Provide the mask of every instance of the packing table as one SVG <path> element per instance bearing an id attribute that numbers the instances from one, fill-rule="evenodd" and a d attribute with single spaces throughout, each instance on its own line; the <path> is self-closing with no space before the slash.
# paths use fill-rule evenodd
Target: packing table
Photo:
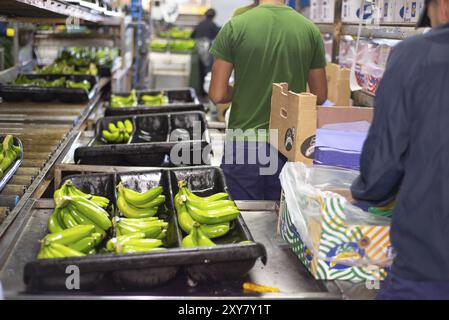
<path id="1" fill-rule="evenodd" d="M 41 207 L 38 200 L 34 204 L 30 203 L 27 222 L 12 224 L 10 232 L 17 234 L 13 248 L 3 248 L 0 242 L 0 250 L 10 251 L 0 269 L 0 279 L 2 283 L 6 299 L 102 299 L 106 300 L 115 299 L 119 300 L 128 299 L 214 299 L 314 299 L 373 299 L 376 291 L 366 289 L 365 283 L 349 283 L 341 281 L 319 281 L 315 280 L 276 232 L 277 224 L 277 206 L 275 202 L 255 201 L 241 201 L 237 203 L 250 230 L 256 241 L 262 243 L 267 251 L 267 264 L 265 265 L 259 260 L 247 276 L 243 279 L 196 286 L 190 282 L 184 274 L 180 274 L 172 281 L 163 286 L 143 291 L 118 291 L 114 288 L 109 288 L 107 283 L 92 291 L 73 293 L 47 293 L 36 295 L 26 294 L 23 279 L 23 268 L 28 259 L 21 254 L 21 247 L 29 245 L 27 241 L 27 233 L 32 231 L 32 225 L 36 223 L 46 223 L 41 221 L 48 216 L 43 214 Z M 245 281 L 278 288 L 281 292 L 268 294 L 249 294 L 243 293 L 242 286 Z"/>

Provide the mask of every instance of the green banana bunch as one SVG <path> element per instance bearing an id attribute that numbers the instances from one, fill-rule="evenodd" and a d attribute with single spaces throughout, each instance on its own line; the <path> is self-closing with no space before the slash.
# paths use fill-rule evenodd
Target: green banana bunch
<path id="1" fill-rule="evenodd" d="M 140 98 L 143 104 L 143 105 L 150 106 L 158 106 L 168 104 L 169 101 L 167 96 L 163 93 L 165 92 L 161 92 L 160 94 L 154 96 L 152 95 L 142 95 Z"/>
<path id="2" fill-rule="evenodd" d="M 120 183 L 117 187 L 118 190 L 117 205 L 118 208 L 125 217 L 130 218 L 146 218 L 151 217 L 157 214 L 159 206 L 165 203 L 165 196 L 161 194 L 163 191 L 162 187 L 156 187 L 149 190 L 143 193 L 140 193 L 125 187 Z"/>
<path id="3" fill-rule="evenodd" d="M 0 177 L 2 177 L 4 172 L 6 172 L 11 165 L 19 158 L 22 153 L 22 151 L 20 147 L 13 144 L 13 139 L 14 139 L 12 135 L 7 135 L 0 146 Z"/>
<path id="4" fill-rule="evenodd" d="M 63 224 L 68 228 L 72 227 L 72 225 L 85 224 L 93 225 L 98 231 L 105 231 L 111 228 L 112 224 L 108 212 L 89 199 L 79 196 L 63 196 L 61 202 L 56 204 L 56 209 L 61 208 Z"/>
<path id="5" fill-rule="evenodd" d="M 124 121 L 117 121 L 117 124 L 111 123 L 108 124 L 108 130 L 102 130 L 102 138 L 108 143 L 127 143 L 130 139 L 134 128 L 132 123 L 128 118 Z"/>
<path id="6" fill-rule="evenodd" d="M 205 235 L 200 229 L 200 224 L 195 222 L 193 226 L 192 230 L 189 235 L 186 236 L 182 241 L 182 247 L 187 248 L 206 247 L 215 246 L 216 244 Z"/>
<path id="7" fill-rule="evenodd" d="M 136 107 L 138 102 L 136 90 L 132 90 L 130 95 L 128 96 L 121 96 L 111 95 L 110 102 L 110 104 L 111 108 L 132 107 Z"/>
<path id="8" fill-rule="evenodd" d="M 182 229 L 186 232 L 192 229 L 192 222 L 197 222 L 204 225 L 208 225 L 209 227 L 203 227 L 203 233 L 205 232 L 210 236 L 215 237 L 225 235 L 229 230 L 229 222 L 236 219 L 239 215 L 239 211 L 234 202 L 228 199 L 228 193 L 218 193 L 208 197 L 200 197 L 192 193 L 187 187 L 185 181 L 181 181 L 178 183 L 179 191 L 175 199 L 175 206 L 177 210 L 178 216 Z"/>
<path id="9" fill-rule="evenodd" d="M 188 212 L 186 205 L 182 202 L 180 198 L 179 192 L 175 197 L 175 206 L 177 213 L 178 221 L 181 228 L 185 233 L 189 234 L 192 230 L 193 226 L 195 222 Z M 221 223 L 212 225 L 201 225 L 200 229 L 207 237 L 211 239 L 220 237 L 226 235 L 230 230 L 230 222 Z"/>

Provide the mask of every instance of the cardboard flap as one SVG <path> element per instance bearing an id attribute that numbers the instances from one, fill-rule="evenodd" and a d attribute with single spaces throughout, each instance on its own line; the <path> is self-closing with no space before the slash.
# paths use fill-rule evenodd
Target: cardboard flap
<path id="1" fill-rule="evenodd" d="M 363 107 L 317 107 L 317 128 L 321 128 L 325 125 L 329 124 L 351 122 L 362 121 L 366 121 L 372 124 L 373 116 L 373 108 Z"/>

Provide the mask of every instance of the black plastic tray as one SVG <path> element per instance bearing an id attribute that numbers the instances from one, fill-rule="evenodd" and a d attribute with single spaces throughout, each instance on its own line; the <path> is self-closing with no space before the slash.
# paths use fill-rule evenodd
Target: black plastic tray
<path id="1" fill-rule="evenodd" d="M 86 75 L 63 75 L 53 74 L 49 75 L 41 74 L 23 74 L 30 79 L 38 79 L 53 80 L 64 77 L 68 80 L 79 82 L 86 80 L 91 83 L 91 87 L 90 91 L 82 89 L 60 87 L 50 88 L 46 88 L 31 86 L 21 86 L 10 84 L 0 84 L 0 95 L 5 101 L 16 102 L 28 100 L 36 102 L 49 102 L 55 100 L 67 103 L 81 103 L 90 100 L 95 94 L 97 90 L 97 77 Z"/>
<path id="2" fill-rule="evenodd" d="M 0 192 L 2 192 L 4 188 L 13 176 L 14 174 L 20 166 L 23 160 L 23 154 L 24 152 L 22 143 L 20 139 L 16 137 L 13 137 L 13 144 L 20 147 L 22 151 L 21 155 L 7 170 L 0 179 Z M 3 134 L 1 137 L 0 135 L 0 141 L 3 141 L 5 137 Z"/>
<path id="3" fill-rule="evenodd" d="M 205 106 L 200 102 L 194 88 L 178 88 L 176 89 L 168 89 L 146 90 L 136 90 L 139 101 L 139 105 L 135 107 L 111 108 L 108 101 L 107 106 L 104 116 L 132 115 L 130 114 L 144 114 L 166 112 L 196 111 L 206 111 Z M 140 104 L 140 96 L 145 94 L 152 95 L 156 95 L 162 92 L 165 92 L 169 99 L 169 103 L 161 106 L 149 106 Z M 131 94 L 129 93 L 121 93 L 115 94 L 121 96 L 128 96 Z"/>
<path id="4" fill-rule="evenodd" d="M 163 113 L 147 115 L 107 117 L 98 120 L 96 126 L 96 135 L 87 146 L 76 148 L 74 158 L 76 163 L 95 165 L 140 166 L 163 167 L 198 165 L 206 165 L 210 164 L 211 151 L 209 135 L 204 112 L 182 112 L 180 113 Z M 123 144 L 103 144 L 101 132 L 111 122 L 123 121 L 127 119 L 132 120 L 134 127 L 134 131 L 129 141 Z M 189 133 L 189 137 L 183 140 L 174 134 L 177 129 L 184 129 Z M 194 121 L 199 121 L 201 125 L 201 137 L 199 131 L 194 135 L 193 128 Z M 173 155 L 181 158 L 170 157 Z"/>
<path id="5" fill-rule="evenodd" d="M 192 280 L 200 282 L 217 281 L 240 278 L 246 275 L 260 257 L 266 263 L 266 252 L 264 246 L 258 243 L 244 244 L 234 243 L 242 241 L 254 241 L 241 215 L 236 221 L 233 231 L 222 239 L 216 241 L 219 246 L 208 248 L 185 249 L 180 247 L 182 236 L 177 220 L 174 208 L 173 198 L 178 179 L 186 179 L 190 187 L 199 194 L 207 194 L 226 190 L 223 175 L 220 169 L 211 167 L 206 168 L 163 170 L 151 170 L 140 172 L 113 174 L 91 174 L 68 176 L 76 185 L 86 192 L 95 192 L 110 197 L 115 190 L 114 185 L 120 181 L 126 185 L 140 191 L 159 185 L 163 185 L 166 198 L 166 203 L 169 213 L 165 218 L 169 223 L 167 251 L 159 252 L 135 254 L 109 254 L 89 256 L 78 258 L 66 258 L 42 260 L 35 260 L 25 264 L 24 279 L 28 292 L 34 292 L 66 290 L 65 283 L 67 278 L 66 267 L 76 265 L 80 270 L 81 290 L 91 290 L 102 280 L 106 277 L 110 277 L 110 281 L 117 287 L 123 289 L 137 288 L 146 289 L 164 284 L 175 278 L 181 269 L 187 271 Z"/>

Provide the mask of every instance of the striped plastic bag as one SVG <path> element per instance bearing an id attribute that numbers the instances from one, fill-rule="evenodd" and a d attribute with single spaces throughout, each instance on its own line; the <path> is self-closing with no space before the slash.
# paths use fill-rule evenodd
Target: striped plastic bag
<path id="1" fill-rule="evenodd" d="M 283 189 L 285 203 L 281 205 L 280 217 L 281 221 L 281 234 L 295 253 L 317 279 L 329 280 L 336 279 L 356 281 L 369 280 L 382 280 L 386 275 L 385 267 L 390 265 L 394 256 L 389 237 L 389 229 L 390 219 L 374 215 L 355 206 L 351 202 L 349 189 L 352 182 L 358 175 L 357 171 L 325 166 L 314 166 L 308 167 L 301 163 L 288 162 L 284 167 L 280 175 L 281 184 Z"/>

